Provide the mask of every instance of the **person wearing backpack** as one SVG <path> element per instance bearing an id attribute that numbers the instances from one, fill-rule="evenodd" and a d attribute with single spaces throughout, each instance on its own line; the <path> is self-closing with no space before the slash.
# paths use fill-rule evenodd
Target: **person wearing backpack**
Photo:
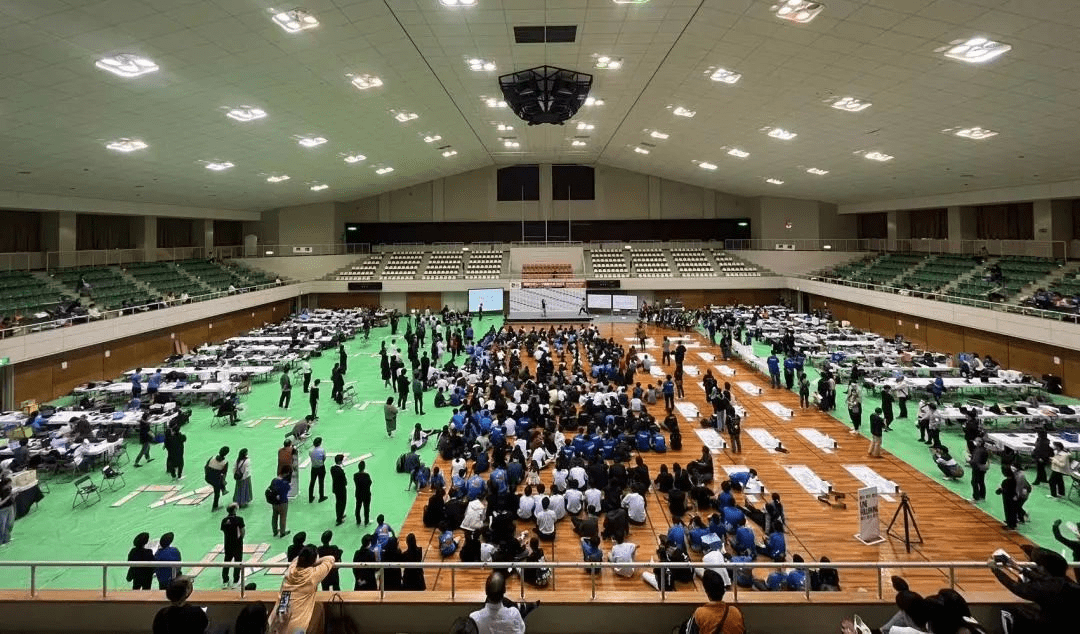
<path id="1" fill-rule="evenodd" d="M 725 584 L 721 575 L 713 570 L 707 569 L 702 577 L 702 581 L 709 603 L 697 608 L 683 630 L 684 634 L 745 634 L 746 629 L 741 611 L 737 607 L 727 604 L 723 600 L 725 593 Z"/>

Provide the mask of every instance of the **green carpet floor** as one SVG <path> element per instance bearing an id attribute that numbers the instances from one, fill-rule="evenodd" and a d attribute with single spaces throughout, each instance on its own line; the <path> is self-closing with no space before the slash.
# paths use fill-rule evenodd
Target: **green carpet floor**
<path id="1" fill-rule="evenodd" d="M 210 512 L 212 498 L 197 506 L 168 505 L 154 509 L 147 507 L 161 495 L 143 492 L 119 508 L 110 506 L 140 485 L 169 484 L 163 447 L 154 444 L 151 453 L 154 461 L 134 469 L 130 463 L 122 467 L 127 486 L 103 495 L 101 503 L 73 509 L 74 489 L 70 478 L 52 479 L 45 499 L 15 523 L 12 542 L 0 548 L 0 561 L 124 561 L 134 536 L 146 530 L 154 540 L 170 530 L 186 561 L 201 561 L 221 540 L 219 525 L 225 511 Z M 284 551 L 297 531 L 306 531 L 309 543 L 317 543 L 322 530 L 335 530 L 334 542 L 351 557 L 366 530 L 353 522 L 352 476 L 357 466 L 346 467 L 350 488 L 346 524 L 335 528 L 334 505 L 328 474 L 325 490 L 330 499 L 322 503 L 307 503 L 308 469 L 301 470 L 301 496 L 290 504 L 288 527 L 293 533 L 283 539 L 272 537 L 269 508 L 262 495 L 274 474 L 277 453 L 289 428 L 276 428 L 273 420 L 249 428 L 244 423 L 265 416 L 288 416 L 296 420 L 308 413 L 307 396 L 295 381 L 289 412 L 278 409 L 278 374 L 270 381 L 255 385 L 244 401 L 239 426 L 211 427 L 212 411 L 208 406 L 194 406 L 191 421 L 183 430 L 186 436 L 184 491 L 203 487 L 203 466 L 222 445 L 230 447 L 230 470 L 241 447 L 248 449 L 252 465 L 253 502 L 239 514 L 246 520 L 248 544 L 270 544 L 266 559 Z M 341 412 L 329 398 L 331 369 L 338 357 L 334 350 L 312 360 L 313 377 L 323 379 L 319 421 L 312 434 L 323 437 L 328 456 L 340 451 L 354 457 L 371 452 L 365 464 L 374 481 L 370 533 L 377 514 L 384 514 L 391 526 L 401 526 L 417 494 L 406 491 L 408 475 L 395 473 L 396 458 L 407 450 L 407 435 L 417 421 L 427 428 L 440 427 L 448 421 L 447 411 L 431 407 L 434 391 L 425 393 L 426 416 L 414 416 L 411 407 L 399 415 L 396 438 L 386 438 L 382 405 L 390 394 L 381 381 L 378 351 L 381 340 L 390 340 L 389 327 L 372 329 L 370 342 L 355 339 L 346 343 L 349 360 L 346 382 L 356 381 L 357 406 Z M 37 573 L 37 588 L 101 588 L 101 568 L 40 568 Z M 30 580 L 27 568 L 0 568 L 0 588 L 27 588 Z M 125 580 L 126 569 L 109 569 L 109 585 L 113 588 L 131 587 Z M 199 577 L 200 588 L 215 588 L 220 580 L 216 570 L 208 570 Z M 261 588 L 280 584 L 280 577 L 259 577 L 253 579 Z M 433 461 L 434 448 L 430 444 L 421 454 L 426 465 Z M 134 458 L 139 446 L 129 439 L 129 455 Z M 502 324 L 489 317 L 476 328 Z M 232 499 L 233 487 L 230 473 L 228 501 Z M 101 481 L 99 471 L 93 473 L 95 482 Z M 405 321 L 401 321 L 399 335 L 404 333 Z"/>
<path id="2" fill-rule="evenodd" d="M 951 481 L 944 478 L 934 461 L 928 446 L 919 442 L 916 421 L 918 401 L 908 401 L 908 419 L 894 419 L 891 432 L 887 432 L 883 439 L 883 448 L 908 463 L 961 497 L 971 499 L 970 468 L 966 466 L 966 446 L 960 426 L 949 426 L 943 429 L 941 436 L 942 444 L 948 447 L 955 459 L 965 467 L 965 477 L 960 481 Z M 1075 496 L 1070 500 L 1048 498 L 1049 488 L 1045 483 L 1034 487 L 1025 508 L 1029 516 L 1028 523 L 1020 524 L 1018 532 L 1039 545 L 1062 553 L 1068 560 L 1072 554 L 1054 539 L 1051 529 L 1054 520 L 1080 521 L 1080 507 Z M 995 460 L 986 478 L 988 493 L 986 500 L 977 505 L 972 503 L 973 511 L 980 510 L 1004 522 L 1004 512 L 1000 499 L 994 492 L 1001 480 L 999 463 Z M 837 408 L 829 414 L 849 427 L 851 423 L 846 407 L 847 385 L 838 385 Z M 870 413 L 880 406 L 880 397 L 863 395 L 863 422 L 860 431 L 869 441 L 869 426 L 867 422 Z M 765 358 L 770 354 L 771 346 L 756 342 L 753 347 L 756 355 Z M 815 390 L 820 374 L 817 369 L 807 367 L 806 372 Z M 1035 468 L 1029 464 L 1025 474 L 1030 482 L 1035 482 Z M 917 492 L 909 492 L 913 507 L 917 511 L 919 502 Z M 1075 405 L 1079 400 L 1062 397 L 1055 397 L 1055 401 Z"/>

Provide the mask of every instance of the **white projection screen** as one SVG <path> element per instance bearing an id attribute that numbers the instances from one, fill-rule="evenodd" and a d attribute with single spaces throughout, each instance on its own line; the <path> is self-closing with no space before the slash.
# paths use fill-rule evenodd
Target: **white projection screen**
<path id="1" fill-rule="evenodd" d="M 638 306 L 638 297 L 634 295 L 612 295 L 612 309 L 617 310 L 637 310 Z"/>
<path id="2" fill-rule="evenodd" d="M 588 294 L 587 298 L 588 300 L 588 307 L 594 309 L 611 309 L 612 305 L 612 296 L 609 294 Z"/>
<path id="3" fill-rule="evenodd" d="M 469 289 L 468 293 L 469 309 L 470 312 L 477 312 L 482 302 L 484 312 L 501 312 L 503 309 L 503 301 L 504 293 L 503 289 L 494 288 L 496 289 Z"/>

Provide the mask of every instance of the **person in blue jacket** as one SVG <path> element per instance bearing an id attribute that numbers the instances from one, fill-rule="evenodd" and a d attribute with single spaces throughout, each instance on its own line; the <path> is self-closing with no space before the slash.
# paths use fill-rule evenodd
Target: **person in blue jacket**
<path id="1" fill-rule="evenodd" d="M 758 477 L 755 469 L 751 469 L 745 472 L 740 471 L 735 473 L 729 474 L 729 479 L 732 484 L 732 488 L 739 491 L 743 490 L 750 479 Z"/>
<path id="2" fill-rule="evenodd" d="M 163 378 L 163 376 L 160 369 L 157 369 L 149 378 L 147 382 L 147 389 L 146 389 L 148 397 L 152 400 L 154 396 L 158 391 Z"/>
<path id="3" fill-rule="evenodd" d="M 771 386 L 774 390 L 780 387 L 780 363 L 778 358 L 775 353 L 771 353 L 767 360 L 768 367 L 771 381 Z"/>
<path id="4" fill-rule="evenodd" d="M 784 378 L 785 385 L 788 390 L 792 390 L 794 382 L 796 366 L 796 362 L 792 356 L 786 356 L 783 364 Z"/>
<path id="5" fill-rule="evenodd" d="M 744 525 L 737 529 L 731 544 L 733 552 L 737 555 L 746 556 L 752 558 L 756 557 L 757 552 L 755 544 L 756 540 L 753 530 L 749 527 Z"/>
<path id="6" fill-rule="evenodd" d="M 775 531 L 769 534 L 764 543 L 756 547 L 758 554 L 766 556 L 776 561 L 784 561 L 786 558 L 786 541 L 783 533 L 779 531 Z"/>

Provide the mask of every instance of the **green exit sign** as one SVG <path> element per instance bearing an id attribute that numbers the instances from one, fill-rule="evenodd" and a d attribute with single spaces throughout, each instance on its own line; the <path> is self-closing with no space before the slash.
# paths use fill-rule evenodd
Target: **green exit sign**
<path id="1" fill-rule="evenodd" d="M 4 358 L 0 358 L 0 367 L 9 365 L 10 361 L 10 357 L 2 357 Z"/>

